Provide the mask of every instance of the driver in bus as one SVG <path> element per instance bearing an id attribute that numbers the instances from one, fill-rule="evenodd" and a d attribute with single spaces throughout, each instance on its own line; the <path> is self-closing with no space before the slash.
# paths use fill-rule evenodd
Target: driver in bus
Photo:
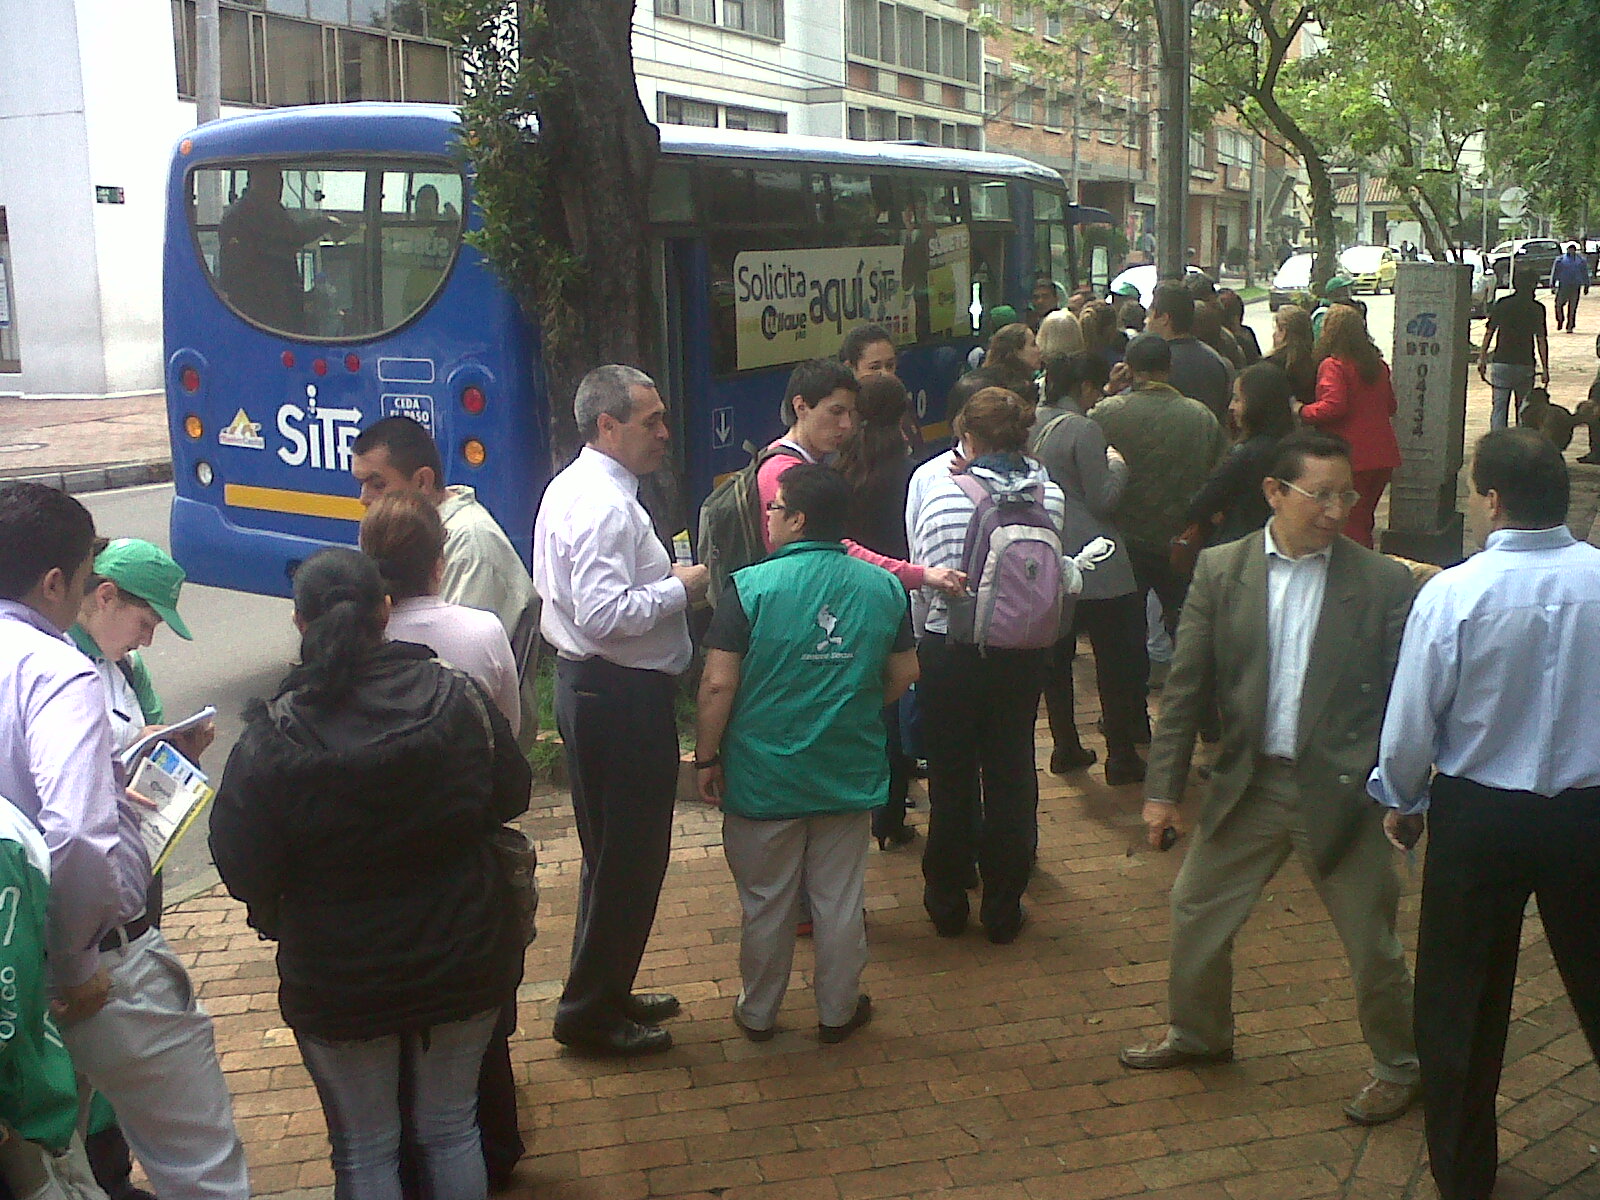
<path id="1" fill-rule="evenodd" d="M 305 332 L 305 293 L 297 256 L 300 249 L 340 222 L 328 213 L 308 223 L 291 215 L 282 204 L 282 170 L 257 166 L 248 171 L 246 189 L 223 216 L 219 225 L 220 248 L 218 282 L 225 295 L 243 314 L 276 330 Z"/>

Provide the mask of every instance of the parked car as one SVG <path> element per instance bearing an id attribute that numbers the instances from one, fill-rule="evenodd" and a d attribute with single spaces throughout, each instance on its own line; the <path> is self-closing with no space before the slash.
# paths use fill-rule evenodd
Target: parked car
<path id="1" fill-rule="evenodd" d="M 1339 257 L 1340 270 L 1352 280 L 1352 292 L 1368 290 L 1375 294 L 1394 290 L 1398 255 L 1388 246 L 1363 245 L 1351 247 L 1342 252 Z"/>
<path id="2" fill-rule="evenodd" d="M 1496 276 L 1497 287 L 1503 290 L 1511 288 L 1514 274 L 1527 270 L 1535 272 L 1538 286 L 1547 286 L 1552 266 L 1563 253 L 1562 245 L 1554 239 L 1544 238 L 1507 240 L 1493 248 L 1488 255 L 1490 267 Z"/>
<path id="3" fill-rule="evenodd" d="M 1111 280 L 1107 290 L 1109 295 L 1114 295 L 1119 287 L 1125 283 L 1130 283 L 1139 290 L 1139 300 L 1144 307 L 1148 308 L 1159 279 L 1158 268 L 1155 264 L 1142 264 L 1128 268 Z M 1189 265 L 1187 270 L 1190 275 L 1205 274 L 1200 268 Z"/>
<path id="4" fill-rule="evenodd" d="M 1269 291 L 1269 310 L 1275 312 L 1285 304 L 1295 303 L 1299 295 L 1308 291 L 1310 287 L 1312 267 L 1316 256 L 1312 253 L 1296 253 L 1284 261 L 1273 278 Z"/>
<path id="5" fill-rule="evenodd" d="M 1471 308 L 1470 315 L 1474 318 L 1485 317 L 1489 308 L 1495 301 L 1497 290 L 1497 282 L 1495 272 L 1488 266 L 1485 256 L 1478 250 L 1467 248 L 1462 250 L 1462 260 L 1473 267 L 1471 290 Z"/>

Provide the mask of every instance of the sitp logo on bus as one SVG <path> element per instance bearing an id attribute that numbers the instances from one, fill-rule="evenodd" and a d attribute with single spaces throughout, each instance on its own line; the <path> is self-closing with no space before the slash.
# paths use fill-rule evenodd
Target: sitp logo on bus
<path id="1" fill-rule="evenodd" d="M 351 445 L 360 432 L 361 411 L 355 408 L 330 408 L 317 406 L 315 385 L 308 385 L 306 407 L 291 403 L 282 404 L 277 413 L 276 426 L 285 443 L 277 449 L 278 458 L 289 466 L 309 466 L 316 469 L 344 472 L 351 470 Z"/>

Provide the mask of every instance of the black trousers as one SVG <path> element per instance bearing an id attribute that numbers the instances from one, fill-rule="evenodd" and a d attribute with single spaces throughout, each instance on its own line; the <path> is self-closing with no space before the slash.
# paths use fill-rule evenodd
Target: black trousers
<path id="1" fill-rule="evenodd" d="M 889 766 L 889 791 L 887 803 L 872 812 L 872 832 L 875 837 L 888 837 L 904 825 L 913 761 L 903 748 L 899 702 L 885 706 L 883 710 Z"/>
<path id="2" fill-rule="evenodd" d="M 1038 789 L 1034 744 L 1034 729 L 1048 650 L 991 650 L 985 655 L 974 646 L 954 643 L 939 635 L 927 635 L 919 645 L 924 724 L 928 754 L 929 826 L 923 861 L 925 909 L 937 925 L 961 924 L 970 913 L 965 887 L 975 850 L 983 891 L 980 919 L 990 932 L 1007 930 L 1021 920 L 1020 902 L 1026 888 L 1036 849 Z"/>
<path id="3" fill-rule="evenodd" d="M 1161 603 L 1163 611 L 1163 622 L 1170 634 L 1175 637 L 1182 605 L 1187 593 L 1188 581 L 1172 569 L 1166 553 L 1153 551 L 1130 544 L 1127 549 L 1139 592 L 1139 602 L 1143 604 L 1147 593 L 1154 591 Z"/>
<path id="4" fill-rule="evenodd" d="M 649 936 L 669 858 L 679 755 L 674 713 L 676 678 L 660 672 L 624 668 L 598 659 L 557 661 L 556 719 L 563 740 L 582 858 L 578 904 L 568 979 L 557 1009 L 556 1025 L 569 1030 L 609 1030 L 621 1022 Z"/>
<path id="5" fill-rule="evenodd" d="M 1052 736 L 1057 749 L 1080 745 L 1075 720 L 1075 693 L 1073 667 L 1079 633 L 1088 634 L 1094 655 L 1098 688 L 1108 752 L 1113 756 L 1133 754 L 1137 742 L 1148 740 L 1149 728 L 1144 694 L 1148 671 L 1144 600 L 1137 590 L 1124 596 L 1076 602 L 1072 631 L 1054 647 L 1043 690 Z"/>
<path id="6" fill-rule="evenodd" d="M 1600 788 L 1566 791 L 1553 798 L 1490 788 L 1470 780 L 1439 775 L 1432 784 L 1428 843 L 1415 974 L 1415 1030 L 1424 1088 L 1426 1139 L 1440 1200 L 1489 1200 L 1497 1172 L 1495 1097 L 1503 1063 L 1525 901 L 1535 895 L 1549 944 L 1592 1053 L 1600 1058 L 1600 925 L 1595 916 L 1595 897 L 1600 894 Z"/>

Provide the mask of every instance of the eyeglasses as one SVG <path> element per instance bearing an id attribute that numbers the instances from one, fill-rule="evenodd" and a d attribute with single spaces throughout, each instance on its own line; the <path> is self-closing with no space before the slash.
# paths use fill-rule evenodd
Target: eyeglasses
<path id="1" fill-rule="evenodd" d="M 777 500 L 768 502 L 766 506 L 766 511 L 770 513 L 788 513 L 792 510 L 788 507 L 779 503 Z"/>
<path id="2" fill-rule="evenodd" d="M 1280 478 L 1278 482 L 1302 496 L 1312 501 L 1324 510 L 1351 509 L 1360 500 L 1360 494 L 1353 490 L 1311 493 L 1291 482 Z"/>

